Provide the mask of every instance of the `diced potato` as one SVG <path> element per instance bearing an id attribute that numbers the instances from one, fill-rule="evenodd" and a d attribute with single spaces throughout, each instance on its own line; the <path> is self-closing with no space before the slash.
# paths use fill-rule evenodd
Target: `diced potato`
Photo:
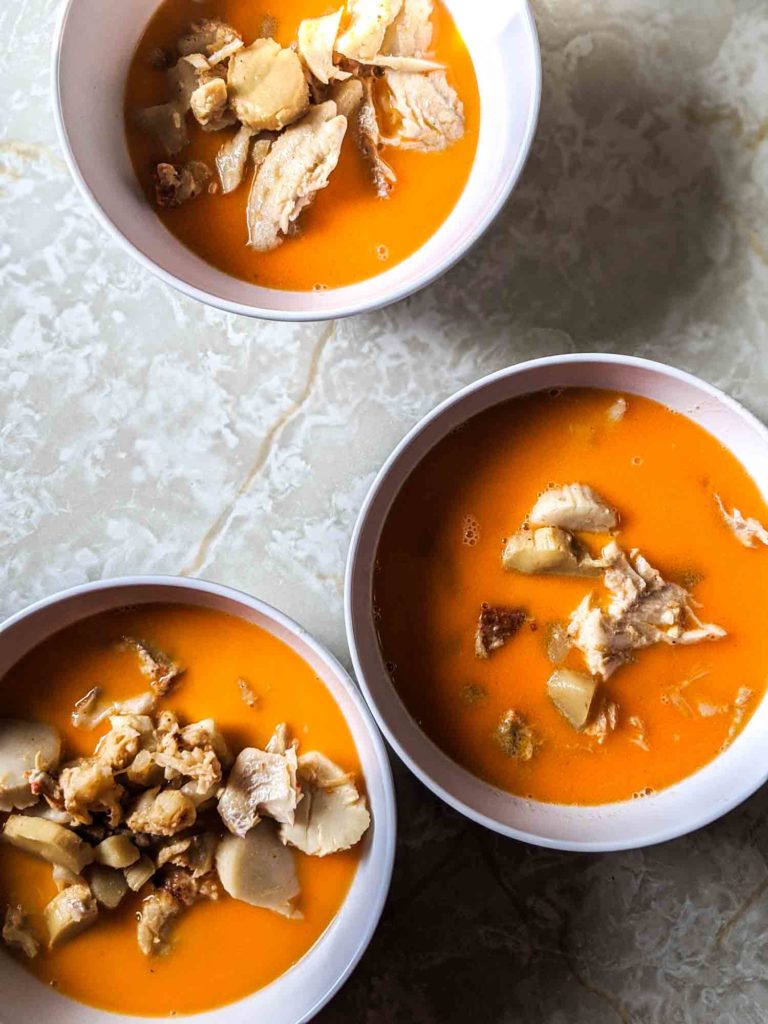
<path id="1" fill-rule="evenodd" d="M 94 859 L 96 863 L 117 869 L 128 867 L 140 859 L 140 853 L 126 834 L 109 836 L 94 848 Z"/>
<path id="2" fill-rule="evenodd" d="M 137 862 L 124 869 L 124 873 L 128 886 L 134 891 L 139 891 L 146 882 L 151 878 L 155 871 L 155 866 L 151 859 L 143 854 Z"/>
<path id="3" fill-rule="evenodd" d="M 89 878 L 91 890 L 98 903 L 109 909 L 114 909 L 120 904 L 128 889 L 128 885 L 123 872 L 99 863 L 92 866 Z"/>
<path id="4" fill-rule="evenodd" d="M 272 822 L 263 820 L 242 837 L 227 835 L 218 846 L 216 857 L 216 867 L 222 885 L 229 895 L 246 903 L 268 909 L 287 917 L 297 916 L 293 903 L 300 893 L 293 852 L 280 842 Z"/>
<path id="5" fill-rule="evenodd" d="M 589 556 L 584 557 L 576 547 L 571 536 L 565 531 L 557 527 L 543 527 L 538 529 L 521 530 L 508 540 L 502 554 L 502 565 L 508 571 L 515 571 L 527 574 L 543 574 L 582 575 L 586 576 L 599 575 L 600 569 Z"/>
<path id="6" fill-rule="evenodd" d="M 589 675 L 568 669 L 562 668 L 552 673 L 547 683 L 547 692 L 556 707 L 574 729 L 581 730 L 588 721 L 591 707 L 597 687 L 597 681 Z"/>
<path id="7" fill-rule="evenodd" d="M 2 837 L 8 843 L 52 863 L 57 864 L 77 874 L 93 860 L 93 852 L 91 847 L 73 832 L 63 826 L 43 818 L 23 815 L 11 815 L 6 822 Z"/>
<path id="8" fill-rule="evenodd" d="M 68 886 L 55 896 L 45 907 L 44 916 L 49 935 L 49 947 L 53 947 L 74 937 L 95 922 L 98 912 L 96 902 L 88 887 L 84 884 Z"/>

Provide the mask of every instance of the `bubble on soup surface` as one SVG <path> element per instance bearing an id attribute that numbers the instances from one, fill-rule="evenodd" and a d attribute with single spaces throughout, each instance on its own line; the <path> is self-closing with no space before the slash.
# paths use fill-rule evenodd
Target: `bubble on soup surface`
<path id="1" fill-rule="evenodd" d="M 466 545 L 471 547 L 476 545 L 480 538 L 480 526 L 478 521 L 475 516 L 468 514 L 463 517 L 462 524 L 462 542 Z"/>

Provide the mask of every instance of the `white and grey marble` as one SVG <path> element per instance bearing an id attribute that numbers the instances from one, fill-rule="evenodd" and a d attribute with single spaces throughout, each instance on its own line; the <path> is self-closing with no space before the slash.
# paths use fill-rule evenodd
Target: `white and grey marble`
<path id="1" fill-rule="evenodd" d="M 768 418 L 768 5 L 760 0 L 535 0 L 544 64 L 544 97 L 538 139 L 520 185 L 497 224 L 462 264 L 434 286 L 395 307 L 350 321 L 304 326 L 258 323 L 213 311 L 175 294 L 136 266 L 95 223 L 72 185 L 56 144 L 50 110 L 48 54 L 55 0 L 5 0 L 0 5 L 0 561 L 0 614 L 65 586 L 104 575 L 144 571 L 196 573 L 255 592 L 301 620 L 346 660 L 341 611 L 344 557 L 356 510 L 379 463 L 409 426 L 439 400 L 479 375 L 527 357 L 564 351 L 615 350 L 650 356 L 699 372 Z M 768 794 L 759 794 L 724 820 L 691 837 L 646 851 L 599 857 L 560 855 L 505 841 L 460 820 L 399 770 L 401 839 L 393 893 L 381 928 L 357 973 L 319 1019 L 326 1021 L 528 1024 L 764 1024 L 768 1019 L 768 823 Z"/>

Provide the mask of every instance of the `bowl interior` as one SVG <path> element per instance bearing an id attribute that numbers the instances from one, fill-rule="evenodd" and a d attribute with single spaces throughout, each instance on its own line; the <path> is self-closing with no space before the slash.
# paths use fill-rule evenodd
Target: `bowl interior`
<path id="1" fill-rule="evenodd" d="M 436 234 L 414 255 L 371 280 L 325 292 L 299 292 L 268 289 L 235 279 L 204 262 L 165 229 L 138 186 L 130 161 L 123 129 L 123 94 L 130 59 L 158 0 L 139 0 L 117 5 L 97 0 L 68 0 L 62 12 L 54 60 L 55 105 L 64 146 L 76 179 L 102 220 L 146 267 L 189 294 L 233 311 L 292 319 L 343 315 L 390 302 L 426 283 L 459 257 L 494 216 L 521 170 L 529 148 L 538 110 L 539 88 L 539 56 L 534 24 L 525 0 L 490 6 L 483 18 L 477 18 L 473 0 L 445 0 L 473 56 L 481 97 L 481 125 L 475 162 L 461 200 Z"/>
<path id="2" fill-rule="evenodd" d="M 768 430 L 735 402 L 697 378 L 660 364 L 614 356 L 576 356 L 539 360 L 493 374 L 446 401 L 416 427 L 393 453 L 374 483 L 357 524 L 348 564 L 346 607 L 348 637 L 358 678 L 380 725 L 404 761 L 436 793 L 465 814 L 498 831 L 540 845 L 579 850 L 606 850 L 641 846 L 682 834 L 716 818 L 745 798 L 768 778 L 768 759 L 765 754 L 768 731 L 768 700 L 763 700 L 738 738 L 722 755 L 682 782 L 643 799 L 590 807 L 540 803 L 516 797 L 477 778 L 445 755 L 419 728 L 400 699 L 385 668 L 377 640 L 372 613 L 373 566 L 381 530 L 392 503 L 405 479 L 434 444 L 475 414 L 516 396 L 552 387 L 597 387 L 646 396 L 682 413 L 709 431 L 740 460 L 763 494 L 768 497 Z"/>
<path id="3" fill-rule="evenodd" d="M 14 618 L 0 632 L 0 677 L 21 657 L 49 635 L 85 617 L 116 607 L 156 602 L 177 603 L 211 608 L 251 621 L 292 647 L 313 669 L 336 700 L 345 717 L 360 756 L 373 823 L 366 837 L 358 869 L 343 905 L 322 937 L 289 971 L 243 1000 L 197 1015 L 194 1019 L 225 1024 L 244 1024 L 260 1018 L 278 1024 L 292 1024 L 309 1019 L 345 980 L 364 950 L 376 926 L 389 888 L 395 840 L 394 794 L 387 754 L 369 713 L 344 670 L 307 633 L 269 606 L 223 587 L 194 580 L 180 581 L 144 578 L 87 585 L 42 603 Z M 44 1019 L 52 1024 L 94 1024 L 109 1019 L 147 1024 L 151 1018 L 112 1014 L 77 1003 L 38 982 L 6 954 L 0 952 L 0 990 L 3 994 L 3 1022 L 9 1024 Z"/>

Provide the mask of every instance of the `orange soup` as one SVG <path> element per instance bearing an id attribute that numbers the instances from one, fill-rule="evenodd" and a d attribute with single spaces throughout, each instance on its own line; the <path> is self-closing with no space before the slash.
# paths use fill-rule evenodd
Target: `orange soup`
<path id="1" fill-rule="evenodd" d="M 464 114 L 464 135 L 444 150 L 429 153 L 385 145 L 383 155 L 397 177 L 390 195 L 381 199 L 372 184 L 370 170 L 350 130 L 345 134 L 339 161 L 328 182 L 296 222 L 289 237 L 270 252 L 258 252 L 248 246 L 246 211 L 252 172 L 249 166 L 243 183 L 228 195 L 203 193 L 178 208 L 157 210 L 166 227 L 196 254 L 228 274 L 258 285 L 282 289 L 311 290 L 343 286 L 375 276 L 411 255 L 435 233 L 456 204 L 468 179 L 476 148 L 480 115 L 479 93 L 470 55 L 447 9 L 437 0 L 432 17 L 433 33 L 429 57 L 447 69 L 448 80 L 460 99 Z M 191 22 L 207 18 L 224 19 L 249 43 L 263 33 L 264 20 L 272 15 L 269 34 L 285 48 L 294 43 L 301 20 L 328 15 L 340 6 L 315 0 L 285 0 L 275 7 L 260 0 L 164 0 L 150 21 L 133 57 L 127 81 L 125 115 L 128 146 L 135 171 L 149 202 L 155 204 L 155 168 L 169 157 L 136 126 L 136 110 L 167 102 L 168 88 L 164 71 L 152 65 L 153 53 L 174 51 L 177 40 L 187 32 Z M 235 128 L 207 132 L 189 117 L 189 144 L 174 160 L 201 161 L 212 168 L 222 143 L 233 137 Z"/>
<path id="2" fill-rule="evenodd" d="M 765 522 L 768 514 L 757 487 L 734 456 L 695 423 L 649 399 L 576 389 L 535 394 L 503 404 L 474 418 L 432 449 L 405 483 L 391 510 L 379 544 L 374 593 L 381 648 L 397 690 L 420 727 L 453 759 L 486 781 L 523 797 L 568 804 L 597 804 L 649 794 L 688 776 L 714 758 L 734 738 L 764 695 L 768 670 L 768 634 L 763 626 L 768 597 L 768 553 L 760 542 L 748 548 L 735 536 L 724 515 L 734 507 Z M 598 683 L 589 721 L 577 729 L 549 696 L 548 681 L 558 666 L 590 679 L 583 651 L 568 641 L 569 624 L 585 597 L 605 625 L 609 594 L 597 568 L 590 576 L 523 573 L 504 569 L 501 556 L 505 539 L 530 536 L 532 508 L 546 489 L 577 482 L 592 489 L 619 514 L 618 527 L 606 535 L 580 533 L 571 540 L 589 563 L 614 541 L 653 584 L 669 581 L 664 593 L 690 602 L 691 614 L 726 631 L 696 643 L 697 632 L 636 649 Z M 475 632 L 482 606 L 520 613 L 505 643 L 478 656 Z M 529 748 L 510 748 L 510 720 L 526 725 Z M 608 724 L 595 721 L 599 709 L 612 708 Z M 630 554 L 638 548 L 660 577 Z"/>
<path id="3" fill-rule="evenodd" d="M 212 717 L 233 752 L 247 746 L 264 747 L 277 722 L 285 722 L 303 751 L 319 750 L 362 783 L 356 749 L 340 709 L 310 667 L 287 646 L 257 626 L 212 610 L 172 605 L 150 605 L 105 613 L 66 629 L 31 652 L 7 674 L 0 685 L 0 712 L 3 716 L 52 724 L 61 733 L 64 759 L 91 754 L 95 738 L 108 730 L 107 722 L 93 730 L 73 727 L 71 716 L 74 703 L 96 683 L 112 701 L 135 696 L 142 686 L 135 653 L 120 645 L 124 636 L 142 636 L 167 652 L 185 668 L 179 685 L 159 703 L 186 723 Z M 148 958 L 137 946 L 137 916 L 150 885 L 125 897 L 117 910 L 101 911 L 94 926 L 52 950 L 46 950 L 42 909 L 56 894 L 50 864 L 0 842 L 0 906 L 21 905 L 29 914 L 32 932 L 42 944 L 38 957 L 28 960 L 19 952 L 19 960 L 43 982 L 78 1000 L 115 1012 L 157 1016 L 196 1013 L 246 996 L 286 971 L 319 939 L 341 906 L 357 868 L 357 849 L 322 857 L 294 853 L 301 892 L 295 908 L 302 915 L 290 919 L 221 894 L 217 900 L 194 903 L 175 923 L 168 951 Z M 244 701 L 240 679 L 246 681 L 250 704 Z"/>

